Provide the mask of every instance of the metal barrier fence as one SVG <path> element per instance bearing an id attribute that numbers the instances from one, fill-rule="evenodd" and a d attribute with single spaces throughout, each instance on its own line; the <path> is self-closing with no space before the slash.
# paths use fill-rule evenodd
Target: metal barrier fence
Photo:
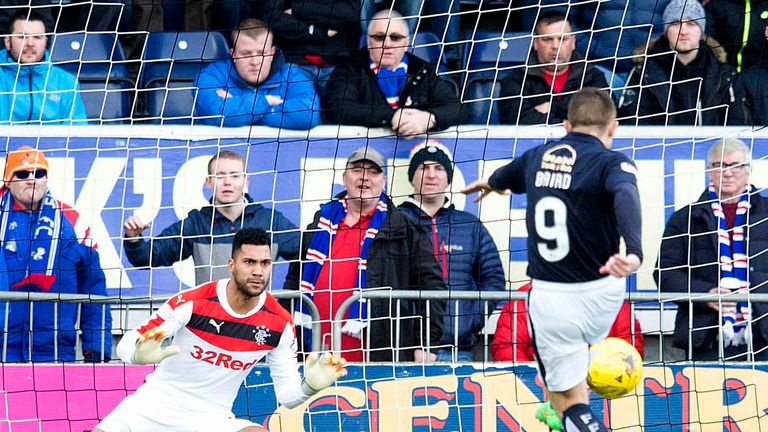
<path id="1" fill-rule="evenodd" d="M 429 307 L 431 301 L 448 301 L 455 302 L 459 311 L 461 301 L 473 300 L 484 302 L 484 321 L 487 323 L 489 317 L 494 311 L 488 309 L 488 301 L 505 302 L 525 299 L 528 293 L 516 291 L 497 292 L 404 290 L 391 290 L 385 287 L 356 292 L 339 307 L 332 323 L 332 347 L 335 352 L 341 352 L 341 328 L 348 308 L 356 301 L 361 299 L 372 300 L 395 300 L 399 312 L 401 301 L 425 301 L 427 314 L 424 318 L 428 339 L 430 324 Z M 44 302 L 90 304 L 104 304 L 119 305 L 128 309 L 137 305 L 144 306 L 163 303 L 173 296 L 141 297 L 120 297 L 91 295 L 19 292 L 0 292 L 0 302 L 30 302 L 30 316 L 35 302 Z M 628 293 L 626 299 L 630 302 L 634 318 L 637 303 L 658 303 L 658 308 L 662 311 L 667 307 L 666 302 L 737 302 L 768 303 L 768 294 L 739 294 L 679 293 L 635 293 Z M 321 321 L 317 307 L 308 297 L 299 292 L 282 290 L 271 293 L 278 299 L 300 300 L 306 305 L 312 319 L 312 348 L 322 347 Z M 484 348 L 483 361 L 489 361 L 489 338 L 491 334 L 485 328 L 482 335 Z M 7 333 L 8 321 L 9 303 L 5 303 L 5 314 L 4 333 Z M 399 325 L 393 326 L 396 344 L 395 348 L 399 348 Z M 440 345 L 428 340 L 425 349 L 429 352 Z M 454 347 L 458 345 L 457 337 L 458 320 L 454 320 Z M 4 336 L 2 358 L 5 362 L 6 345 Z M 396 322 L 405 317 L 389 317 Z M 78 337 L 76 352 L 80 352 L 80 342 Z M 368 342 L 365 346 L 370 346 L 370 332 L 367 333 Z M 692 351 L 689 340 L 688 354 Z M 688 327 L 693 327 L 692 318 Z M 368 302 L 369 314 L 370 316 L 370 302 Z M 120 326 L 122 330 L 129 326 Z M 513 335 L 518 331 L 514 327 Z M 78 306 L 78 318 L 80 313 Z"/>

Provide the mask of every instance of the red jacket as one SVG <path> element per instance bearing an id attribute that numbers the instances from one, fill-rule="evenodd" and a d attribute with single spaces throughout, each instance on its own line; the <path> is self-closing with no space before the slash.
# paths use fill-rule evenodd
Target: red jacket
<path id="1" fill-rule="evenodd" d="M 491 347 L 493 361 L 507 361 L 526 362 L 534 360 L 534 354 L 528 330 L 527 312 L 524 300 L 509 301 L 502 310 Z M 625 301 L 618 313 L 617 317 L 609 332 L 608 336 L 621 338 L 632 344 L 634 337 L 634 345 L 642 357 L 644 356 L 643 339 L 639 321 L 634 318 L 634 335 L 630 326 L 631 314 L 630 304 Z M 517 290 L 525 292 L 530 290 L 531 285 L 528 283 Z"/>

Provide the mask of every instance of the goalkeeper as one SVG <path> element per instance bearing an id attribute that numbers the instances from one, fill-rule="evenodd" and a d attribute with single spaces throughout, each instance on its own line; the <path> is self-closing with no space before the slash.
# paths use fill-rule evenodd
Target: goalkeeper
<path id="1" fill-rule="evenodd" d="M 319 357 L 315 353 L 307 357 L 303 380 L 298 371 L 295 334 L 291 316 L 266 289 L 269 285 L 272 264 L 269 234 L 259 228 L 244 228 L 235 235 L 228 267 L 232 278 L 210 282 L 180 293 L 169 300 L 147 321 L 123 337 L 117 348 L 118 355 L 128 364 L 160 364 L 134 394 L 127 397 L 93 431 L 111 432 L 146 431 L 248 432 L 267 431 L 260 426 L 234 417 L 231 408 L 240 386 L 255 364 L 266 357 L 274 383 L 274 389 L 279 403 L 293 408 L 346 375 L 345 360 L 338 356 Z M 173 344 L 162 343 L 168 337 L 173 337 Z"/>

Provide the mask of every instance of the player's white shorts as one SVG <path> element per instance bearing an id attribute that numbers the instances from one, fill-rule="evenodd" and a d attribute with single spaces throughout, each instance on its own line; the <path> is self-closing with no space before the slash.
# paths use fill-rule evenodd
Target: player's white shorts
<path id="1" fill-rule="evenodd" d="M 250 426 L 259 426 L 249 421 L 235 418 L 231 412 L 192 411 L 184 408 L 184 404 L 174 404 L 170 406 L 165 406 L 147 395 L 142 395 L 141 388 L 137 392 L 127 397 L 100 423 L 95 427 L 105 432 L 232 432 L 236 432 Z"/>
<path id="2" fill-rule="evenodd" d="M 598 280 L 581 283 L 557 283 L 537 280 L 533 280 L 527 303 L 530 335 L 536 355 L 540 375 L 548 390 L 562 392 L 573 388 L 587 378 L 589 359 L 589 346 L 605 339 L 623 303 L 626 288 L 625 279 L 609 276 Z"/>

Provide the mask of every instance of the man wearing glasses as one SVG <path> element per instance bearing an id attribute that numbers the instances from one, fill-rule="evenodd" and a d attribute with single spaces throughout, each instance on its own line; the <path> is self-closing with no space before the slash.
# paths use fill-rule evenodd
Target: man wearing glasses
<path id="1" fill-rule="evenodd" d="M 4 173 L 4 184 L 0 191 L 0 236 L 2 251 L 0 258 L 0 291 L 25 292 L 58 294 L 107 295 L 105 277 L 101 268 L 96 246 L 73 208 L 55 199 L 48 188 L 48 162 L 42 151 L 25 146 L 7 154 Z M 110 361 L 112 345 L 110 309 L 108 305 L 86 303 L 80 304 L 59 302 L 16 302 L 0 303 L 0 323 L 6 326 L 0 334 L 3 362 L 69 362 L 77 360 L 75 350 L 79 329 L 82 343 L 82 355 L 86 362 Z"/>
<path id="2" fill-rule="evenodd" d="M 703 361 L 712 360 L 762 361 L 767 359 L 768 321 L 762 318 L 768 311 L 768 304 L 731 301 L 727 294 L 768 293 L 768 241 L 768 200 L 749 182 L 750 168 L 750 148 L 740 140 L 727 138 L 715 143 L 708 151 L 708 167 L 709 187 L 700 197 L 698 201 L 675 212 L 668 221 L 663 237 L 654 277 L 661 292 L 716 294 L 711 303 L 679 301 L 672 345 L 685 350 L 687 359 Z"/>
<path id="3" fill-rule="evenodd" d="M 435 66 L 408 52 L 409 44 L 408 26 L 402 16 L 395 11 L 385 10 L 374 15 L 368 27 L 367 50 L 346 64 L 338 65 L 331 76 L 328 88 L 327 111 L 328 122 L 338 124 L 389 128 L 399 136 L 410 137 L 432 131 L 441 130 L 460 123 L 462 113 L 461 104 L 451 84 L 437 76 Z"/>

